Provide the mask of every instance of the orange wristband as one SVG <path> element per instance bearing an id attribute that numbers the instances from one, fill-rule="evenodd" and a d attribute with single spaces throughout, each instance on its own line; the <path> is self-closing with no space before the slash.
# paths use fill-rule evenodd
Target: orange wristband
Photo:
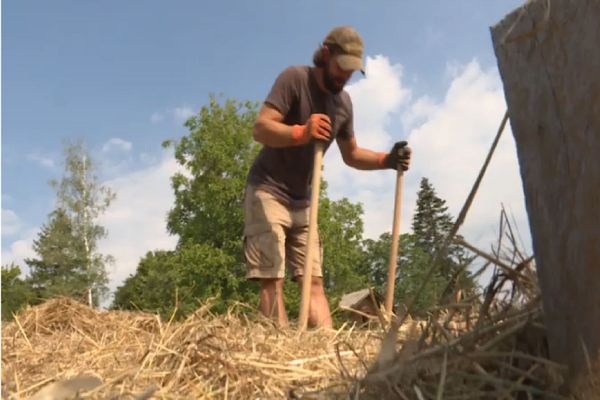
<path id="1" fill-rule="evenodd" d="M 303 144 L 309 141 L 305 139 L 305 125 L 293 125 L 292 128 L 292 139 L 295 143 L 299 144 Z"/>
<path id="2" fill-rule="evenodd" d="M 377 159 L 378 165 L 380 168 L 384 168 L 384 161 L 388 153 L 380 152 L 378 153 L 377 154 Z"/>

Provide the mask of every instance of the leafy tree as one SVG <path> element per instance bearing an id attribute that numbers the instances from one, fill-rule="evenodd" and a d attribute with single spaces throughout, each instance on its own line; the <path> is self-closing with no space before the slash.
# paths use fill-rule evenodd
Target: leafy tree
<path id="1" fill-rule="evenodd" d="M 35 284 L 43 296 L 58 294 L 69 294 L 77 296 L 87 291 L 88 303 L 96 305 L 107 292 L 107 280 L 106 265 L 112 262 L 112 257 L 99 254 L 97 247 L 98 241 L 107 235 L 106 230 L 95 221 L 108 208 L 115 195 L 110 189 L 99 184 L 95 165 L 82 141 L 65 142 L 65 159 L 64 174 L 60 181 L 50 181 L 57 192 L 57 207 L 49 216 L 50 221 L 40 233 L 34 245 L 34 249 L 40 258 L 26 260 L 30 266 Z"/>
<path id="2" fill-rule="evenodd" d="M 189 134 L 176 143 L 164 142 L 166 146 L 174 144 L 176 161 L 185 169 L 187 173 L 176 173 L 172 178 L 172 185 L 175 196 L 174 208 L 169 212 L 167 226 L 170 233 L 178 235 L 180 243 L 204 243 L 237 255 L 237 259 L 241 261 L 241 238 L 243 233 L 242 216 L 243 195 L 248 171 L 260 147 L 252 140 L 252 129 L 257 113 L 257 104 L 249 102 L 239 103 L 234 100 L 228 100 L 222 105 L 212 96 L 208 106 L 202 107 L 199 114 L 188 119 L 185 125 L 189 130 Z"/>
<path id="3" fill-rule="evenodd" d="M 368 285 L 368 271 L 365 267 L 362 245 L 363 237 L 362 204 L 352 204 L 346 197 L 333 202 L 327 195 L 327 184 L 323 181 L 320 199 L 318 221 L 321 241 L 324 249 L 323 259 L 324 285 L 329 295 L 331 302 L 336 302 L 343 294 L 364 288 Z"/>
<path id="4" fill-rule="evenodd" d="M 25 279 L 20 278 L 21 272 L 20 268 L 14 264 L 1 267 L 1 317 L 3 321 L 6 321 L 12 319 L 13 315 L 19 311 L 22 307 L 35 301 L 35 297 L 34 292 L 29 281 Z"/>
<path id="5" fill-rule="evenodd" d="M 363 247 L 365 254 L 364 258 L 367 268 L 370 285 L 375 287 L 380 293 L 384 293 L 387 283 L 387 279 L 389 264 L 389 259 L 391 244 L 391 234 L 386 232 L 381 234 L 377 240 L 369 239 L 365 239 L 363 242 Z M 405 239 L 405 235 L 401 235 L 399 242 L 401 247 Z M 402 249 L 399 250 L 399 257 L 403 254 Z"/>
<path id="6" fill-rule="evenodd" d="M 214 297 L 215 301 L 214 311 L 224 311 L 232 301 L 256 301 L 257 295 L 255 288 L 250 288 L 240 280 L 239 271 L 235 258 L 221 250 L 205 244 L 186 244 L 173 251 L 162 251 L 150 252 L 140 261 L 136 273 L 127 278 L 123 285 L 116 292 L 113 307 L 124 309 L 138 309 L 158 312 L 166 319 L 175 311 L 177 317 L 185 316 L 196 309 L 199 301 Z"/>
<path id="7" fill-rule="evenodd" d="M 198 300 L 211 296 L 218 296 L 216 310 L 222 310 L 230 301 L 242 301 L 256 304 L 258 297 L 258 284 L 246 280 L 243 253 L 243 199 L 248 171 L 260 147 L 252 138 L 252 130 L 257 114 L 257 105 L 249 102 L 241 103 L 231 99 L 221 103 L 213 96 L 209 103 L 185 123 L 190 133 L 176 142 L 165 142 L 164 146 L 174 146 L 176 160 L 186 170 L 171 177 L 176 202 L 168 215 L 167 227 L 170 232 L 179 236 L 179 242 L 175 251 L 149 253 L 140 263 L 136 272 L 117 290 L 114 306 L 121 308 L 136 308 L 154 310 L 169 314 L 175 304 L 175 293 L 177 293 L 179 316 L 196 308 Z M 362 264 L 362 208 L 345 200 L 331 201 L 327 197 L 324 183 L 319 216 L 322 241 L 325 249 L 324 259 L 327 289 L 334 297 L 363 285 L 363 278 L 355 272 Z M 289 283 L 285 286 L 286 303 L 291 317 L 297 314 L 300 297 L 297 285 Z"/>
<path id="8" fill-rule="evenodd" d="M 167 225 L 169 232 L 180 237 L 175 251 L 149 253 L 140 263 L 135 275 L 131 276 L 116 292 L 114 306 L 121 308 L 136 308 L 158 310 L 164 314 L 172 311 L 175 304 L 175 292 L 178 297 L 178 315 L 184 315 L 197 307 L 198 301 L 211 296 L 218 296 L 216 310 L 222 310 L 232 301 L 254 302 L 257 298 L 257 285 L 245 279 L 243 252 L 243 199 L 247 173 L 259 149 L 258 145 L 252 140 L 252 129 L 257 113 L 257 104 L 249 102 L 241 103 L 229 99 L 222 104 L 212 95 L 208 104 L 184 123 L 190 133 L 177 141 L 165 141 L 163 147 L 174 146 L 176 160 L 186 171 L 173 175 L 171 182 L 175 195 L 175 204 L 168 214 Z M 162 285 L 160 291 L 153 288 L 158 284 Z"/>

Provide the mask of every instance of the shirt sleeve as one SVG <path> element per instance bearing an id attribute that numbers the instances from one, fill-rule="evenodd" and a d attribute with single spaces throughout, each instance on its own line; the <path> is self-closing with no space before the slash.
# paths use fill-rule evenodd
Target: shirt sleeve
<path id="1" fill-rule="evenodd" d="M 347 115 L 343 124 L 340 128 L 338 135 L 339 138 L 343 140 L 350 140 L 354 137 L 353 114 L 353 108 L 351 100 L 349 95 L 343 102 L 344 113 Z"/>
<path id="2" fill-rule="evenodd" d="M 298 95 L 298 89 L 300 78 L 297 68 L 293 67 L 288 67 L 277 77 L 265 101 L 265 103 L 272 106 L 285 116 L 289 113 L 297 99 Z"/>

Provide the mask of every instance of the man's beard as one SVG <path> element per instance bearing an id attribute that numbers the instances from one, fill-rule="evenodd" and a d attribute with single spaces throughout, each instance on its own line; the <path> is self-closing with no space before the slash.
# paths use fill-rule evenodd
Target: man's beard
<path id="1" fill-rule="evenodd" d="M 323 77 L 324 85 L 327 90 L 333 94 L 337 94 L 341 92 L 344 88 L 344 84 L 338 84 L 333 78 L 330 73 L 328 67 L 327 69 L 327 65 L 323 70 Z"/>

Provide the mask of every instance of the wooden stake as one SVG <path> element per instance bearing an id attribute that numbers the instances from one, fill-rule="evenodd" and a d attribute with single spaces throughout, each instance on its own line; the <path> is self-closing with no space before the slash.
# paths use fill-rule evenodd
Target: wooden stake
<path id="1" fill-rule="evenodd" d="M 299 317 L 299 331 L 305 330 L 307 326 L 310 300 L 310 294 L 312 278 L 312 267 L 314 256 L 314 242 L 316 242 L 318 223 L 318 212 L 320 185 L 321 171 L 324 146 L 323 142 L 317 141 L 315 144 L 315 150 L 311 191 L 309 226 L 308 238 L 306 245 L 303 281 L 302 288 L 300 316 Z"/>
<path id="2" fill-rule="evenodd" d="M 385 304 L 386 316 L 389 322 L 391 320 L 393 305 L 395 281 L 396 277 L 397 258 L 398 252 L 401 209 L 401 202 L 403 182 L 403 171 L 400 165 L 398 165 L 396 180 L 396 186 L 393 223 L 392 238 L 388 268 L 387 291 Z"/>

